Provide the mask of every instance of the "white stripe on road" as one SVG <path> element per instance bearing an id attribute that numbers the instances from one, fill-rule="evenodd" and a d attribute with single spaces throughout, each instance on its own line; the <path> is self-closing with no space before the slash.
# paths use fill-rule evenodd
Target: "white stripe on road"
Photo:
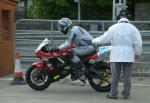
<path id="1" fill-rule="evenodd" d="M 130 85 L 137 86 L 143 86 L 150 87 L 150 85 L 146 84 L 132 84 Z M 118 84 L 122 84 L 124 83 L 120 83 Z"/>
<path id="2" fill-rule="evenodd" d="M 13 80 L 13 78 L 0 78 L 0 80 Z"/>

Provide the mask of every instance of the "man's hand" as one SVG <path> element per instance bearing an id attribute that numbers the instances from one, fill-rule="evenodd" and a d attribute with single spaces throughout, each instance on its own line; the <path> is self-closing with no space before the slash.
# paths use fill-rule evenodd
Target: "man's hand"
<path id="1" fill-rule="evenodd" d="M 98 45 L 97 43 L 94 38 L 92 41 L 92 43 L 97 49 Z"/>
<path id="2" fill-rule="evenodd" d="M 49 52 L 59 52 L 59 48 L 55 47 L 56 48 L 53 47 L 51 48 L 50 48 Z"/>
<path id="3" fill-rule="evenodd" d="M 140 56 L 141 55 L 135 54 L 135 59 L 138 59 Z"/>

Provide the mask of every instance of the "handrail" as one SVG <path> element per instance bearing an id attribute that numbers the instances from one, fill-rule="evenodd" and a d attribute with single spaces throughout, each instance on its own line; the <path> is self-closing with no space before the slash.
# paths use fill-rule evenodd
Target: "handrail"
<path id="1" fill-rule="evenodd" d="M 15 37 L 14 47 L 15 47 L 14 51 L 17 51 L 15 50 L 22 52 L 22 60 L 26 60 L 22 62 L 24 62 L 28 61 L 29 63 L 28 59 L 34 61 L 32 60 L 34 56 L 33 55 L 34 48 L 41 42 L 45 35 L 50 39 L 51 40 L 51 44 L 56 44 L 56 45 L 63 42 L 64 41 L 63 39 L 59 40 L 54 40 L 53 38 L 57 39 L 64 38 L 64 36 L 56 34 L 60 34 L 57 27 L 58 27 L 57 24 L 58 20 L 37 19 L 21 19 L 16 21 L 14 30 L 17 37 Z M 110 26 L 117 22 L 118 21 L 102 20 L 73 20 L 72 19 L 73 23 L 79 24 L 90 25 L 87 30 L 88 30 L 88 32 L 92 34 L 94 37 L 99 36 L 105 32 L 108 28 Z M 141 36 L 144 38 L 143 41 L 143 46 L 149 47 L 150 49 L 150 21 L 129 21 L 137 26 L 138 26 L 142 25 L 140 29 Z M 40 27 L 43 25 L 36 25 L 41 23 L 45 23 L 48 24 L 49 27 L 45 29 L 41 29 L 34 27 L 34 29 L 32 29 L 32 26 L 30 27 L 30 25 L 39 26 Z M 150 60 L 147 59 L 147 61 L 140 61 L 133 63 L 135 64 L 150 65 Z M 17 29 L 17 26 L 23 25 L 22 24 L 26 26 L 31 28 L 27 29 L 25 28 Z M 142 55 L 149 56 L 150 56 L 150 51 L 144 51 L 143 50 Z M 94 26 L 97 28 L 93 30 L 91 26 L 95 25 Z M 148 26 L 146 29 L 142 26 L 144 25 Z M 26 54 L 27 55 L 30 54 L 27 58 Z M 44 35 L 42 35 L 43 33 Z M 31 39 L 30 37 L 31 35 Z M 35 47 L 32 47 L 33 46 Z M 150 75 L 150 72 L 149 73 Z"/>

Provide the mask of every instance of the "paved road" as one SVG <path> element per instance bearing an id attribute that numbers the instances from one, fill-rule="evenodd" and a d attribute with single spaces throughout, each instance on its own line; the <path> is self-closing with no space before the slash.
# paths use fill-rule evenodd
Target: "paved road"
<path id="1" fill-rule="evenodd" d="M 131 98 L 127 100 L 123 100 L 121 96 L 121 94 L 119 94 L 119 99 L 115 100 L 113 100 L 105 98 L 105 95 L 108 93 L 101 93 L 97 92 L 94 90 L 87 84 L 87 86 L 83 87 L 75 85 L 71 85 L 70 81 L 66 82 L 67 83 L 61 82 L 53 84 L 47 89 L 43 91 L 37 91 L 33 90 L 27 85 L 9 85 L 10 81 L 9 79 L 1 78 L 0 79 L 0 103 L 150 103 L 150 78 L 144 78 L 144 80 L 140 81 L 137 80 L 137 78 L 133 78 L 132 95 L 132 97 Z M 119 90 L 120 92 L 122 88 L 122 84 L 120 84 L 119 86 Z"/>

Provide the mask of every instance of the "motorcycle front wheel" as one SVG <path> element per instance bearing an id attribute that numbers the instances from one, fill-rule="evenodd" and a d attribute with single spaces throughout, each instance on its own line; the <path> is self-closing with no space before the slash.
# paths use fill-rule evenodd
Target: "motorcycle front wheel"
<path id="1" fill-rule="evenodd" d="M 46 71 L 42 69 L 41 70 L 37 69 L 35 68 L 37 67 L 32 66 L 27 70 L 26 75 L 26 81 L 27 83 L 32 89 L 40 91 L 45 89 L 48 88 L 48 87 L 51 83 L 51 78 L 47 71 Z"/>
<path id="2" fill-rule="evenodd" d="M 92 88 L 99 92 L 106 92 L 110 91 L 111 87 L 111 70 L 109 64 L 105 63 L 96 63 L 98 64 L 94 65 L 95 70 L 100 74 L 100 77 L 98 78 L 88 78 L 89 83 Z"/>

